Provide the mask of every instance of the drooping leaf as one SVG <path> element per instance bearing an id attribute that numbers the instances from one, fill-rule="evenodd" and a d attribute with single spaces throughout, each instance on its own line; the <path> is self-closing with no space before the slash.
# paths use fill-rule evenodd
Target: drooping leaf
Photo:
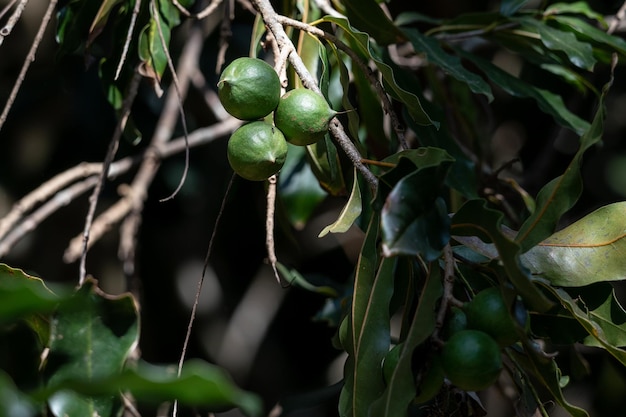
<path id="1" fill-rule="evenodd" d="M 453 55 L 446 53 L 437 40 L 432 37 L 426 36 L 414 29 L 407 28 L 403 30 L 417 52 L 425 55 L 429 63 L 439 66 L 445 72 L 452 77 L 466 84 L 474 93 L 484 95 L 490 103 L 493 99 L 493 96 L 490 85 L 481 77 L 475 73 L 468 70 L 463 66 L 458 56 Z"/>
<path id="2" fill-rule="evenodd" d="M 101 2 L 101 3 L 96 15 L 93 20 L 89 29 L 89 33 L 87 39 L 87 45 L 91 44 L 96 37 L 100 34 L 106 25 L 111 12 L 114 7 L 119 4 L 123 0 L 105 0 Z"/>
<path id="3" fill-rule="evenodd" d="M 404 41 L 404 37 L 402 33 L 389 18 L 380 7 L 375 0 L 345 0 L 341 3 L 345 6 L 345 13 L 349 20 L 351 25 L 360 30 L 371 35 L 379 45 L 387 45 Z"/>
<path id="4" fill-rule="evenodd" d="M 602 207 L 563 229 L 555 233 L 532 248 L 523 255 L 523 261 L 531 270 L 535 274 L 543 276 L 556 286 L 577 287 L 597 282 L 622 280 L 626 279 L 626 202 L 619 202 Z"/>
<path id="5" fill-rule="evenodd" d="M 390 322 L 389 305 L 393 292 L 395 258 L 385 258 L 379 263 L 377 244 L 379 232 L 379 217 L 375 214 L 371 220 L 357 265 L 351 307 L 347 322 L 342 323 L 340 330 L 342 343 L 348 354 L 344 375 L 344 385 L 340 397 L 340 414 L 344 416 L 366 416 L 373 401 L 382 393 L 384 386 L 381 369 L 381 363 L 390 346 Z"/>
<path id="6" fill-rule="evenodd" d="M 77 291 L 72 298 L 81 303 L 81 309 L 60 307 L 52 321 L 48 356 L 45 371 L 47 386 L 54 387 L 67 380 L 76 379 L 87 381 L 104 378 L 119 374 L 128 356 L 139 339 L 138 315 L 133 297 L 129 295 L 114 297 L 105 294 L 98 290 L 93 280 L 87 280 Z M 47 400 L 54 416 L 93 415 L 97 412 L 100 417 L 116 415 L 120 402 L 119 397 L 113 394 L 93 397 L 84 396 L 72 391 L 58 391 Z"/>
<path id="7" fill-rule="evenodd" d="M 362 202 L 360 189 L 358 180 L 358 176 L 355 169 L 353 180 L 352 190 L 347 203 L 341 211 L 339 216 L 336 221 L 326 227 L 319 233 L 318 237 L 322 237 L 329 233 L 344 233 L 351 227 L 362 212 Z"/>
<path id="8" fill-rule="evenodd" d="M 381 73 L 384 82 L 389 88 L 389 93 L 395 96 L 407 106 L 409 113 L 416 123 L 424 125 L 433 124 L 439 125 L 436 121 L 432 120 L 429 115 L 425 112 L 419 99 L 415 94 L 400 87 L 396 84 L 393 71 L 390 66 L 383 62 L 380 57 L 380 53 L 371 44 L 368 34 L 360 31 L 351 26 L 347 20 L 343 18 L 328 16 L 327 15 L 316 23 L 327 22 L 337 24 L 351 37 L 359 51 L 373 61 Z"/>
<path id="9" fill-rule="evenodd" d="M 537 20 L 533 18 L 526 18 L 525 17 L 514 20 L 520 23 L 525 30 L 534 30 L 539 36 L 543 44 L 546 48 L 566 54 L 571 63 L 580 68 L 592 71 L 596 61 L 593 54 L 593 50 L 590 44 L 586 42 L 579 41 L 572 32 L 564 31 L 548 26 L 546 22 Z"/>
<path id="10" fill-rule="evenodd" d="M 563 174 L 546 184 L 539 192 L 536 199 L 536 209 L 523 223 L 516 238 L 524 252 L 552 234 L 561 216 L 570 209 L 578 199 L 582 191 L 582 182 L 580 169 L 584 153 L 591 147 L 601 141 L 604 130 L 605 111 L 604 100 L 613 82 L 612 75 L 610 81 L 605 85 L 592 123 L 580 138 L 580 146 L 569 165 Z"/>
<path id="11" fill-rule="evenodd" d="M 554 287 L 551 285 L 544 285 L 544 288 L 553 293 L 557 297 L 561 304 L 579 323 L 586 330 L 590 337 L 586 339 L 585 344 L 603 348 L 623 365 L 626 365 L 626 351 L 614 345 L 613 341 L 623 342 L 624 338 L 623 329 L 612 326 L 607 326 L 606 319 L 606 310 L 607 306 L 601 307 L 599 316 L 594 317 L 594 312 L 585 311 L 584 303 L 581 307 L 564 289 Z M 611 300 L 607 300 L 609 303 L 608 307 L 616 306 Z M 621 313 L 619 319 L 623 320 L 624 316 Z M 606 334 L 605 329 L 609 330 L 610 336 Z M 615 338 L 618 333 L 617 339 L 611 341 L 611 338 Z M 597 319 L 602 316 L 602 320 Z"/>
<path id="12" fill-rule="evenodd" d="M 87 379 L 76 376 L 58 382 L 53 388 L 51 402 L 65 397 L 70 393 L 75 393 L 82 398 L 105 398 L 115 396 L 120 392 L 129 392 L 136 401 L 145 404 L 158 404 L 163 402 L 177 400 L 180 404 L 209 407 L 213 411 L 223 411 L 234 408 L 240 408 L 247 416 L 260 416 L 262 412 L 262 404 L 259 397 L 236 386 L 228 374 L 222 369 L 204 361 L 196 359 L 187 361 L 183 367 L 180 377 L 177 376 L 177 368 L 173 366 L 155 365 L 142 361 L 119 372 L 108 376 L 101 376 Z M 51 395 L 50 389 L 38 395 Z M 67 415 L 93 415 L 95 414 L 65 414 Z"/>
<path id="13" fill-rule="evenodd" d="M 290 269 L 284 265 L 278 262 L 276 266 L 278 271 L 281 275 L 285 282 L 291 285 L 297 286 L 312 292 L 324 295 L 328 297 L 335 298 L 339 296 L 337 289 L 336 289 L 329 285 L 316 285 L 310 282 L 295 269 Z"/>
<path id="14" fill-rule="evenodd" d="M 547 311 L 553 304 L 536 286 L 528 270 L 520 261 L 520 247 L 511 237 L 504 233 L 501 224 L 503 216 L 501 212 L 488 208 L 485 201 L 477 199 L 465 203 L 452 218 L 451 231 L 453 235 L 466 236 L 474 236 L 487 243 L 493 242 L 501 262 L 507 274 L 508 278 L 527 305 L 539 312 Z"/>
<path id="15" fill-rule="evenodd" d="M 152 80 L 155 84 L 155 88 L 159 88 L 158 85 L 167 66 L 167 51 L 163 47 L 169 45 L 171 33 L 170 27 L 161 15 L 159 11 L 151 7 L 151 19 L 142 29 L 139 36 L 139 56 L 142 63 L 139 69 L 142 75 Z"/>
<path id="16" fill-rule="evenodd" d="M 571 288 L 565 289 L 572 299 L 577 300 L 579 305 L 583 310 L 588 312 L 589 317 L 602 328 L 606 341 L 613 346 L 622 348 L 626 346 L 626 312 L 618 299 L 615 289 L 611 283 L 605 282 L 595 284 L 578 288 Z M 590 346 L 603 347 L 593 335 L 588 335 L 583 342 L 585 345 Z"/>
<path id="17" fill-rule="evenodd" d="M 582 15 L 588 18 L 596 21 L 606 27 L 606 23 L 603 15 L 593 10 L 587 1 L 577 1 L 570 3 L 556 3 L 549 5 L 543 12 L 544 16 L 566 14 L 575 14 Z"/>
<path id="18" fill-rule="evenodd" d="M 336 146 L 327 133 L 324 138 L 313 144 L 305 146 L 308 157 L 310 168 L 315 175 L 319 182 L 319 185 L 331 195 L 343 195 L 346 190 L 346 186 Z"/>
<path id="19" fill-rule="evenodd" d="M 436 318 L 436 306 L 442 294 L 442 287 L 440 269 L 434 266 L 426 276 L 422 289 L 419 294 L 419 298 L 406 338 L 399 347 L 400 352 L 397 364 L 393 371 L 383 394 L 372 406 L 372 415 L 383 417 L 407 416 L 407 408 L 416 395 L 415 377 L 413 373 L 413 354 L 416 348 L 423 343 L 431 335 L 435 328 Z"/>
<path id="20" fill-rule="evenodd" d="M 575 32 L 578 38 L 598 47 L 606 48 L 610 52 L 616 52 L 622 56 L 626 56 L 626 40 L 617 36 L 611 35 L 579 18 L 570 16 L 560 15 L 550 17 L 555 21 L 562 25 L 564 27 Z"/>
<path id="21" fill-rule="evenodd" d="M 506 92 L 512 96 L 519 97 L 531 98 L 535 100 L 541 110 L 550 115 L 561 125 L 570 129 L 577 133 L 582 134 L 589 129 L 589 123 L 579 117 L 567 109 L 565 104 L 560 96 L 547 90 L 536 87 L 517 78 L 499 68 L 490 62 L 479 57 L 477 55 L 466 52 L 459 48 L 455 48 L 458 54 L 471 61 L 482 71 L 484 72 L 486 77 L 499 86 Z"/>

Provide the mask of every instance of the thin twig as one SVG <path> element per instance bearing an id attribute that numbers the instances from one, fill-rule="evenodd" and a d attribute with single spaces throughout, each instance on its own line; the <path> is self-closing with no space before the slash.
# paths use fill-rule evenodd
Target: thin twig
<path id="1" fill-rule="evenodd" d="M 120 74 L 127 56 L 128 51 L 136 22 L 137 17 L 139 14 L 141 6 L 141 0 L 135 0 L 135 4 L 132 12 L 131 19 L 128 29 L 127 34 L 118 66 L 117 66 L 114 79 L 118 80 Z"/>
<path id="2" fill-rule="evenodd" d="M 12 31 L 15 25 L 19 19 L 25 7 L 29 0 L 20 0 L 20 2 L 16 8 L 13 13 L 9 18 L 7 22 L 0 30 L 0 46 L 6 36 L 7 37 Z M 16 1 L 14 0 L 2 10 L 0 16 L 4 15 L 15 3 Z"/>
<path id="3" fill-rule="evenodd" d="M 454 276 L 455 268 L 455 262 L 453 252 L 450 244 L 448 243 L 444 248 L 443 252 L 444 268 L 443 293 L 437 316 L 435 330 L 433 333 L 433 339 L 437 340 L 440 331 L 443 325 L 449 306 L 456 303 L 453 293 L 455 274 Z"/>
<path id="4" fill-rule="evenodd" d="M 278 283 L 281 284 L 281 280 L 276 266 L 277 264 L 277 258 L 275 252 L 274 229 L 274 225 L 275 205 L 276 199 L 277 177 L 276 175 L 272 175 L 268 180 L 268 186 L 266 198 L 266 247 L 268 254 L 268 260 Z"/>
<path id="5" fill-rule="evenodd" d="M 212 252 L 213 245 L 220 221 L 225 209 L 226 203 L 233 183 L 236 177 L 235 172 L 231 176 L 224 194 L 213 228 L 209 241 L 207 250 L 204 261 L 202 273 L 197 285 L 194 301 L 192 307 L 185 337 L 179 360 L 177 376 L 180 377 L 182 370 L 188 347 L 188 344 L 190 339 L 202 289 L 209 263 L 210 256 Z M 178 408 L 178 401 L 175 400 L 173 408 L 173 417 L 176 417 Z"/>
<path id="6" fill-rule="evenodd" d="M 116 127 L 109 145 L 98 181 L 89 200 L 90 202 L 89 209 L 86 218 L 83 236 L 83 245 L 79 268 L 79 285 L 82 285 L 86 277 L 86 258 L 88 249 L 90 230 L 92 225 L 99 196 L 106 182 L 108 175 L 109 168 L 113 161 L 118 148 L 119 142 L 131 112 L 131 108 L 137 93 L 138 88 L 141 77 L 140 73 L 136 71 L 131 81 L 127 95 L 123 102 L 121 115 Z"/>
<path id="7" fill-rule="evenodd" d="M 36 52 L 40 44 L 48 24 L 49 23 L 56 8 L 57 0 L 51 0 L 43 17 L 30 49 L 24 61 L 21 69 L 0 117 L 0 130 L 1 130 L 5 122 L 9 112 L 14 102 L 24 80 L 27 72 L 31 64 L 35 59 Z"/>
<path id="8" fill-rule="evenodd" d="M 94 220 L 89 242 L 90 246 L 94 243 L 115 224 L 124 218 L 125 224 L 129 218 L 128 214 L 134 209 L 131 200 L 144 199 L 144 195 L 138 195 L 137 186 L 139 185 L 135 182 L 124 191 L 124 198 L 105 210 Z M 189 147 L 195 147 L 204 145 L 227 135 L 233 131 L 242 123 L 238 119 L 231 118 L 205 128 L 199 129 L 191 133 L 189 137 Z M 181 153 L 186 147 L 183 136 L 164 144 L 155 150 L 147 151 L 143 156 L 143 160 L 150 159 L 155 163 L 159 161 Z M 82 236 L 77 236 L 70 241 L 64 255 L 64 261 L 70 263 L 76 261 L 80 255 L 82 246 Z M 117 164 L 124 164 L 123 169 L 118 169 L 118 174 L 127 171 L 131 165 L 128 157 L 113 164 L 111 170 L 118 168 Z M 122 247 L 119 251 L 128 250 L 128 247 Z M 128 230 L 137 230 L 133 226 Z"/>
<path id="9" fill-rule="evenodd" d="M 1 9 L 3 10 L 0 10 L 0 18 L 1 20 L 15 4 L 18 0 L 12 0 Z"/>
<path id="10" fill-rule="evenodd" d="M 82 181 L 75 183 L 59 192 L 33 212 L 22 220 L 19 225 L 10 231 L 0 242 L 0 258 L 8 253 L 21 238 L 28 233 L 36 229 L 41 222 L 61 208 L 69 204 L 78 197 L 96 185 L 98 177 L 94 175 Z"/>

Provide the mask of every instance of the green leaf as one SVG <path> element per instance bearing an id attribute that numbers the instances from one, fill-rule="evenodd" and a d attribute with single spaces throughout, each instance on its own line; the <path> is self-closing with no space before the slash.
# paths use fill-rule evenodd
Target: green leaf
<path id="1" fill-rule="evenodd" d="M 494 83 L 501 87 L 504 91 L 513 96 L 518 97 L 532 98 L 536 101 L 540 109 L 546 113 L 551 115 L 559 124 L 581 134 L 589 129 L 589 123 L 579 117 L 568 110 L 560 96 L 544 89 L 538 88 L 519 79 L 509 74 L 488 61 L 481 58 L 474 54 L 469 53 L 455 47 L 458 54 L 471 61 Z"/>
<path id="2" fill-rule="evenodd" d="M 404 176 L 395 184 L 385 200 L 381 218 L 381 223 L 383 238 L 383 252 L 385 256 L 406 255 L 423 257 L 427 262 L 440 257 L 441 251 L 449 239 L 449 217 L 445 203 L 440 197 L 444 181 L 450 166 L 454 160 L 448 153 L 439 148 L 419 148 L 419 149 L 399 152 L 383 161 L 389 163 L 397 163 L 397 167 L 383 176 L 382 180 L 387 183 L 390 178 L 409 170 L 407 160 L 413 167 L 408 175 Z"/>
<path id="3" fill-rule="evenodd" d="M 31 402 L 29 398 L 17 388 L 11 379 L 4 371 L 0 370 L 0 417 L 33 417 L 38 415 L 35 405 Z"/>
<path id="4" fill-rule="evenodd" d="M 589 317 L 602 328 L 606 341 L 613 346 L 618 347 L 622 347 L 626 346 L 626 312 L 620 303 L 616 295 L 614 287 L 610 283 L 604 282 L 578 288 L 565 289 L 572 298 L 572 299 L 577 300 L 582 309 L 588 312 Z M 595 337 L 589 335 L 583 342 L 585 345 L 590 346 L 602 347 Z"/>
<path id="5" fill-rule="evenodd" d="M 142 62 L 140 69 L 141 74 L 157 83 L 159 83 L 164 72 L 167 66 L 167 52 L 162 45 L 169 45 L 170 39 L 170 28 L 164 20 L 159 11 L 154 11 L 151 6 L 151 18 L 148 24 L 145 25 L 139 36 L 139 56 Z"/>
<path id="6" fill-rule="evenodd" d="M 436 121 L 432 120 L 424 110 L 420 101 L 415 94 L 400 87 L 396 84 L 393 71 L 390 66 L 383 62 L 378 53 L 371 44 L 368 34 L 353 28 L 347 20 L 342 18 L 326 16 L 317 22 L 328 22 L 336 24 L 346 31 L 346 35 L 350 36 L 360 50 L 361 53 L 365 55 L 374 62 L 381 74 L 384 82 L 388 87 L 388 92 L 396 97 L 407 106 L 409 113 L 416 123 L 423 125 L 434 124 L 438 124 Z"/>
<path id="7" fill-rule="evenodd" d="M 225 411 L 236 407 L 241 409 L 248 416 L 261 416 L 263 411 L 261 399 L 254 394 L 242 390 L 234 384 L 229 375 L 223 369 L 197 359 L 187 361 L 184 365 L 180 377 L 177 376 L 177 370 L 175 366 L 154 365 L 143 361 L 129 367 L 118 373 L 105 377 L 84 379 L 76 377 L 62 381 L 54 387 L 58 390 L 51 398 L 64 398 L 69 393 L 75 393 L 80 394 L 81 398 L 104 398 L 117 395 L 120 391 L 129 392 L 138 403 L 153 404 L 158 404 L 168 401 L 178 400 L 180 404 L 209 407 L 213 411 Z M 94 415 L 84 413 L 68 415 Z"/>
<path id="8" fill-rule="evenodd" d="M 521 23 L 523 29 L 530 30 L 534 29 L 539 36 L 544 46 L 551 50 L 558 51 L 566 54 L 571 63 L 580 68 L 592 71 L 597 59 L 594 58 L 592 46 L 588 43 L 579 41 L 573 33 L 557 29 L 547 25 L 545 22 L 537 20 L 533 18 L 521 18 L 514 20 Z"/>
<path id="9" fill-rule="evenodd" d="M 459 57 L 446 53 L 437 40 L 432 37 L 426 36 L 414 29 L 407 28 L 403 30 L 417 52 L 422 53 L 426 55 L 426 59 L 431 63 L 438 66 L 449 75 L 462 82 L 468 85 L 472 92 L 485 95 L 490 103 L 493 99 L 493 95 L 490 86 L 483 78 L 472 72 L 464 68 Z"/>
<path id="10" fill-rule="evenodd" d="M 341 195 L 345 193 L 346 187 L 336 146 L 327 133 L 324 138 L 313 144 L 305 147 L 308 156 L 310 168 L 319 182 L 319 185 L 331 195 Z"/>
<path id="11" fill-rule="evenodd" d="M 96 15 L 93 20 L 89 29 L 89 33 L 87 39 L 87 45 L 91 44 L 96 37 L 100 34 L 106 25 L 112 10 L 115 6 L 119 4 L 122 0 L 103 0 L 101 3 Z"/>
<path id="12" fill-rule="evenodd" d="M 138 341 L 139 333 L 138 315 L 134 299 L 129 295 L 114 297 L 105 294 L 98 290 L 94 281 L 88 280 L 76 292 L 73 299 L 81 303 L 81 309 L 60 307 L 51 324 L 51 332 L 47 362 L 44 370 L 48 387 L 55 387 L 69 379 L 79 379 L 83 381 L 105 378 L 120 372 L 129 354 Z M 102 417 L 115 415 L 119 406 L 119 397 L 111 395 L 100 397 L 85 397 L 71 391 L 58 391 L 47 400 L 54 416 L 92 415 L 96 413 Z"/>
<path id="13" fill-rule="evenodd" d="M 606 23 L 603 15 L 593 10 L 586 1 L 576 1 L 578 2 L 566 3 L 555 3 L 547 7 L 543 12 L 544 16 L 566 14 L 579 14 L 596 21 L 606 27 Z"/>
<path id="14" fill-rule="evenodd" d="M 522 225 L 515 240 L 521 245 L 524 252 L 552 234 L 561 216 L 570 209 L 578 199 L 582 191 L 582 181 L 580 171 L 583 155 L 588 149 L 601 141 L 604 130 L 605 109 L 604 101 L 613 81 L 613 75 L 609 81 L 604 87 L 593 122 L 580 138 L 580 147 L 567 168 L 563 174 L 549 182 L 539 192 L 536 199 L 536 209 Z"/>
<path id="15" fill-rule="evenodd" d="M 586 344 L 603 348 L 623 365 L 626 365 L 626 352 L 613 344 L 611 338 L 615 338 L 615 331 L 624 332 L 614 326 L 607 326 L 606 322 L 599 324 L 593 312 L 586 311 L 583 303 L 581 306 L 563 289 L 544 284 L 544 288 L 553 293 L 559 300 L 562 306 L 582 325 L 593 340 L 587 339 L 585 343 Z M 609 306 L 600 307 L 600 312 L 601 316 L 606 316 L 606 308 L 614 307 L 614 303 L 609 300 Z M 618 341 L 623 341 L 623 334 L 619 334 Z M 623 314 L 620 314 L 619 320 L 623 320 Z M 609 331 L 609 335 L 605 332 L 605 328 Z"/>
<path id="16" fill-rule="evenodd" d="M 390 347 L 390 320 L 389 305 L 393 293 L 395 258 L 385 258 L 378 264 L 377 242 L 379 233 L 378 216 L 374 215 L 371 220 L 357 265 L 349 320 L 345 326 L 342 343 L 349 356 L 346 363 L 344 385 L 340 397 L 340 415 L 345 416 L 361 416 L 366 415 L 371 404 L 382 392 L 384 388 L 381 366 L 382 361 Z"/>
<path id="17" fill-rule="evenodd" d="M 426 276 L 410 326 L 405 339 L 399 346 L 400 352 L 397 364 L 393 371 L 383 394 L 372 406 L 372 415 L 383 417 L 407 416 L 407 409 L 416 394 L 415 378 L 412 370 L 414 366 L 413 359 L 415 349 L 427 340 L 435 329 L 436 317 L 436 306 L 442 294 L 442 281 L 439 267 L 433 267 Z"/>
<path id="18" fill-rule="evenodd" d="M 354 169 L 353 184 L 351 193 L 347 203 L 341 211 L 337 220 L 331 224 L 327 226 L 319 233 L 318 237 L 322 237 L 329 233 L 344 233 L 351 227 L 362 212 L 362 202 L 358 179 L 358 175 Z"/>
<path id="19" fill-rule="evenodd" d="M 500 260 L 507 274 L 508 278 L 528 306 L 537 311 L 544 312 L 550 309 L 553 304 L 535 285 L 527 268 L 522 265 L 519 258 L 520 246 L 515 242 L 502 230 L 501 223 L 503 216 L 501 212 L 488 208 L 485 201 L 477 199 L 466 202 L 453 217 L 451 228 L 453 235 L 466 236 L 475 236 L 485 242 L 493 242 L 497 251 Z"/>
<path id="20" fill-rule="evenodd" d="M 571 287 L 584 286 L 595 282 L 625 280 L 626 265 L 626 202 L 619 202 L 602 207 L 547 238 L 524 254 L 522 260 L 531 270 L 535 274 L 540 275 L 550 281 L 553 285 Z"/>
<path id="21" fill-rule="evenodd" d="M 352 25 L 362 31 L 369 34 L 379 45 L 386 45 L 403 42 L 405 39 L 402 33 L 384 12 L 375 0 L 344 0 L 342 3 L 345 8 L 345 14 Z"/>
<path id="22" fill-rule="evenodd" d="M 576 17 L 559 15 L 551 17 L 553 20 L 575 32 L 578 38 L 586 41 L 594 45 L 606 48 L 610 52 L 616 52 L 622 56 L 626 56 L 626 40 L 616 36 L 611 35 L 584 21 Z"/>

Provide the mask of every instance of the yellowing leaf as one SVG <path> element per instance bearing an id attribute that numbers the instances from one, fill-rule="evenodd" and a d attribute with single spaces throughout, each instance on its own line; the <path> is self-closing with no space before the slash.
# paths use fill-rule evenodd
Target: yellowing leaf
<path id="1" fill-rule="evenodd" d="M 522 260 L 531 270 L 535 274 L 541 275 L 548 279 L 553 285 L 562 286 L 582 286 L 601 281 L 613 281 L 626 279 L 626 202 L 620 202 L 605 206 L 597 210 L 549 237 L 523 255 Z"/>

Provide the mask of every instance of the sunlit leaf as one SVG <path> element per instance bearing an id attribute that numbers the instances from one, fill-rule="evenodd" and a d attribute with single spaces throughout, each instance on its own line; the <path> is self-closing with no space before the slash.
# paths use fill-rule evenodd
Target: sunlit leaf
<path id="1" fill-rule="evenodd" d="M 603 15 L 593 10 L 587 1 L 578 1 L 570 3 L 555 3 L 547 6 L 543 13 L 545 15 L 543 16 L 565 14 L 580 14 L 590 19 L 595 20 L 604 26 L 607 26 Z"/>
<path id="2" fill-rule="evenodd" d="M 169 45 L 171 33 L 170 28 L 163 18 L 158 10 L 154 10 L 151 6 L 151 18 L 148 24 L 145 25 L 139 36 L 139 56 L 142 62 L 140 69 L 141 74 L 148 78 L 152 79 L 156 84 L 160 83 L 161 78 L 167 66 L 167 52 L 163 47 Z"/>
<path id="3" fill-rule="evenodd" d="M 547 25 L 545 22 L 537 20 L 533 18 L 520 18 L 515 20 L 522 24 L 522 28 L 529 30 L 534 29 L 540 37 L 542 43 L 549 49 L 565 53 L 571 63 L 580 68 L 592 71 L 596 62 L 591 45 L 586 42 L 579 41 L 573 33 L 557 29 Z"/>
<path id="4" fill-rule="evenodd" d="M 622 280 L 626 279 L 626 201 L 605 206 L 584 217 L 576 222 L 555 233 L 524 254 L 523 261 L 531 270 L 535 274 L 541 275 L 557 286 L 582 286 L 597 282 Z"/>
<path id="5" fill-rule="evenodd" d="M 52 387 L 71 379 L 80 379 L 86 381 L 109 377 L 120 372 L 130 352 L 137 342 L 139 335 L 138 315 L 133 298 L 129 295 L 114 297 L 106 295 L 96 288 L 94 280 L 87 280 L 77 291 L 73 298 L 80 300 L 82 309 L 60 308 L 52 320 L 49 352 L 45 369 L 47 386 Z M 84 396 L 72 391 L 58 391 L 47 400 L 54 416 L 92 415 L 97 412 L 102 417 L 115 415 L 119 407 L 119 397 L 113 394 L 92 397 Z"/>
<path id="6" fill-rule="evenodd" d="M 362 212 L 362 205 L 361 194 L 358 181 L 358 177 L 355 168 L 352 190 L 347 203 L 341 211 L 337 220 L 331 224 L 327 226 L 319 233 L 318 237 L 322 237 L 329 233 L 344 233 L 351 227 Z"/>
<path id="7" fill-rule="evenodd" d="M 407 28 L 403 30 L 413 45 L 416 51 L 424 54 L 429 63 L 440 67 L 445 73 L 466 84 L 474 93 L 484 95 L 491 102 L 493 99 L 491 88 L 487 82 L 481 77 L 475 73 L 464 68 L 458 56 L 453 55 L 446 53 L 437 40 L 432 37 L 426 36 L 416 30 Z"/>
<path id="8" fill-rule="evenodd" d="M 415 377 L 413 373 L 413 351 L 431 335 L 435 328 L 436 318 L 436 306 L 442 294 L 441 274 L 439 267 L 432 267 L 424 282 L 423 287 L 419 294 L 418 302 L 406 338 L 399 347 L 400 352 L 397 364 L 393 371 L 382 396 L 372 406 L 372 415 L 383 417 L 407 416 L 407 409 L 416 394 Z"/>
<path id="9" fill-rule="evenodd" d="M 612 75 L 610 81 L 605 85 L 592 123 L 580 138 L 580 146 L 569 165 L 563 174 L 546 184 L 539 192 L 536 199 L 536 209 L 522 225 L 516 238 L 524 252 L 552 234 L 561 216 L 571 208 L 578 199 L 582 191 L 582 182 L 580 169 L 584 153 L 591 147 L 601 141 L 604 130 L 605 111 L 604 100 L 613 82 Z"/>

